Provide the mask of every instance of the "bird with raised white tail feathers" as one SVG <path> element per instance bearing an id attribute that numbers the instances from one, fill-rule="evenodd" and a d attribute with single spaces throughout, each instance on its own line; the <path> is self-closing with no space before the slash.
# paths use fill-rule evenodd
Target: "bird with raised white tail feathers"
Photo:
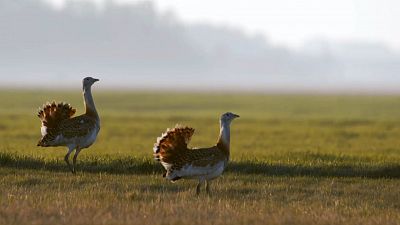
<path id="1" fill-rule="evenodd" d="M 206 192 L 210 194 L 210 181 L 221 175 L 228 163 L 230 154 L 230 125 L 233 120 L 239 116 L 230 112 L 227 112 L 220 117 L 220 134 L 216 145 L 208 148 L 188 148 L 188 144 L 194 132 L 194 128 L 178 126 L 172 129 L 169 129 L 158 138 L 153 149 L 155 159 L 161 162 L 166 171 L 164 175 L 168 180 L 175 181 L 182 178 L 198 179 L 198 184 L 196 190 L 196 194 L 200 193 L 201 184 L 206 184 Z"/>
<path id="2" fill-rule="evenodd" d="M 68 151 L 64 159 L 72 172 L 75 173 L 76 162 L 78 155 L 82 149 L 87 148 L 93 144 L 100 129 L 100 121 L 94 102 L 91 91 L 91 85 L 100 80 L 90 77 L 83 78 L 83 91 L 84 103 L 86 112 L 81 116 L 71 117 L 75 114 L 76 110 L 66 103 L 47 103 L 39 110 L 38 115 L 42 123 L 41 131 L 42 137 L 37 144 L 38 146 L 47 147 L 64 146 L 68 147 Z M 73 159 L 73 166 L 69 163 L 69 156 L 75 149 L 75 153 Z"/>

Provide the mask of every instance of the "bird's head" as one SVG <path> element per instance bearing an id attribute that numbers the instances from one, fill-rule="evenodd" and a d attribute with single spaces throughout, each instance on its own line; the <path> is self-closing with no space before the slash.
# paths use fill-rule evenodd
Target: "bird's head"
<path id="1" fill-rule="evenodd" d="M 224 123 L 228 123 L 228 124 L 232 122 L 235 119 L 239 117 L 240 117 L 240 116 L 231 112 L 226 112 L 228 113 L 224 113 L 221 117 L 221 122 Z"/>
<path id="2" fill-rule="evenodd" d="M 100 80 L 95 78 L 89 77 L 85 77 L 82 82 L 83 82 L 83 88 L 84 90 L 89 88 L 96 82 Z"/>

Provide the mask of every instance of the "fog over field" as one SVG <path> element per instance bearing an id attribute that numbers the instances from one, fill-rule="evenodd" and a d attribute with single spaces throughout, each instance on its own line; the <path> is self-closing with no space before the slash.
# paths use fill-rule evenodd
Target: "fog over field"
<path id="1" fill-rule="evenodd" d="M 98 77 L 102 80 L 101 87 L 115 88 L 188 89 L 204 90 L 208 89 L 278 91 L 331 91 L 360 92 L 367 91 L 375 93 L 400 92 L 400 52 L 391 48 L 380 42 L 363 42 L 359 40 L 335 42 L 322 38 L 317 38 L 307 41 L 299 50 L 282 45 L 272 44 L 266 34 L 248 34 L 239 26 L 229 26 L 201 23 L 186 23 L 173 10 L 167 11 L 158 10 L 153 3 L 147 1 L 130 4 L 118 4 L 108 0 L 101 10 L 94 3 L 84 2 L 68 2 L 64 8 L 56 9 L 44 2 L 37 0 L 0 0 L 0 86 L 9 86 L 27 87 L 80 87 L 79 80 L 86 75 Z"/>

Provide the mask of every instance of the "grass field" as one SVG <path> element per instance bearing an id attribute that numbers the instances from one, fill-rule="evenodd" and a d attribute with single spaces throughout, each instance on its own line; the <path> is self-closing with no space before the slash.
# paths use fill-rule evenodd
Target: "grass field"
<path id="1" fill-rule="evenodd" d="M 47 100 L 64 100 L 78 108 L 78 115 L 83 111 L 82 98 L 78 90 L 73 92 L 0 90 L 0 224 L 343 224 L 400 224 L 400 96 L 314 96 L 235 94 L 153 93 L 99 92 L 100 87 L 94 87 L 94 96 L 102 122 L 102 128 L 95 144 L 80 154 L 76 176 L 70 173 L 63 159 L 66 148 L 40 148 L 35 146 L 40 136 L 40 123 L 36 115 L 36 109 Z M 230 110 L 242 116 L 232 124 L 231 162 L 223 176 L 212 183 L 212 195 L 195 196 L 195 180 L 186 180 L 170 183 L 162 178 L 163 167 L 152 160 L 152 148 L 156 138 L 167 128 L 179 123 L 197 128 L 191 146 L 211 146 L 217 139 L 219 114 Z"/>

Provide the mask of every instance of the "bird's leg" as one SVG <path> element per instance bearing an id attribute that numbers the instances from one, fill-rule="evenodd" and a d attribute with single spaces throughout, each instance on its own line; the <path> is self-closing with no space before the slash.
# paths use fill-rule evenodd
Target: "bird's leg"
<path id="1" fill-rule="evenodd" d="M 75 174 L 76 161 L 79 153 L 80 153 L 81 149 L 78 147 L 77 146 L 73 159 L 73 173 Z"/>
<path id="2" fill-rule="evenodd" d="M 206 188 L 206 192 L 209 196 L 211 194 L 210 189 L 211 180 L 206 180 L 206 186 L 205 190 Z"/>
<path id="3" fill-rule="evenodd" d="M 72 168 L 70 163 L 69 161 L 69 157 L 72 152 L 74 149 L 75 148 L 69 148 L 68 152 L 67 153 L 64 158 L 64 159 L 72 173 L 74 173 L 73 168 Z"/>
<path id="4" fill-rule="evenodd" d="M 196 188 L 196 195 L 199 195 L 200 193 L 201 186 L 204 182 L 204 180 L 200 179 L 199 178 L 199 182 Z"/>
<path id="5" fill-rule="evenodd" d="M 201 183 L 200 180 L 196 188 L 196 195 L 199 195 L 200 193 Z"/>

